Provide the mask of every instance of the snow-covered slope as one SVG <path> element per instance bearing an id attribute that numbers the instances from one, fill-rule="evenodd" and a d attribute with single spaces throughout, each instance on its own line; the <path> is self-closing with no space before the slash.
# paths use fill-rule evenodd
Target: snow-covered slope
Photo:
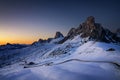
<path id="1" fill-rule="evenodd" d="M 45 43 L 47 44 L 43 44 L 39 46 L 31 46 L 24 48 L 20 49 L 16 49 L 8 50 L 0 51 L 0 67 L 2 67 L 16 63 L 21 61 L 24 62 L 29 59 L 29 61 L 32 60 L 37 60 L 39 58 L 54 47 L 58 45 L 54 44 L 51 44 Z"/>
<path id="2" fill-rule="evenodd" d="M 57 45 L 58 42 L 64 38 L 62 34 L 59 32 L 57 32 L 56 38 L 53 38 L 46 40 L 39 39 L 39 41 L 35 42 L 31 45 L 27 46 L 24 47 L 24 46 L 21 48 L 22 45 L 8 44 L 0 47 L 0 63 L 0 67 L 2 67 L 10 65 L 21 61 L 24 62 L 28 61 L 29 62 L 35 60 L 33 61 L 39 62 L 39 60 L 41 57 L 52 49 L 55 49 L 53 48 L 59 45 L 58 43 Z M 3 50 L 1 50 L 2 48 L 6 48 Z"/>
<path id="3" fill-rule="evenodd" d="M 55 46 L 42 57 L 44 58 L 37 58 L 40 54 L 41 55 L 38 50 L 34 56 L 29 56 L 28 60 L 26 57 L 26 59 L 29 63 L 29 60 L 35 63 L 30 65 L 28 64 L 24 64 L 21 62 L 8 66 L 5 67 L 0 69 L 0 80 L 62 80 L 89 80 L 120 80 L 120 46 L 112 44 L 104 43 L 100 42 L 88 41 L 88 42 L 81 45 L 83 43 L 77 40 L 81 40 L 77 38 L 79 38 L 80 37 L 76 37 L 76 38 L 72 40 L 68 40 L 66 43 Z M 71 43 L 72 47 L 73 48 L 69 47 L 71 48 L 64 54 L 54 55 L 50 56 L 51 52 L 55 51 L 59 52 L 59 50 L 55 50 L 60 48 L 65 50 L 65 46 L 69 44 L 70 45 Z M 116 50 L 114 51 L 106 51 L 111 48 L 113 48 Z M 35 56 L 37 60 L 33 59 L 35 58 Z M 50 57 L 47 57 L 48 56 Z"/>

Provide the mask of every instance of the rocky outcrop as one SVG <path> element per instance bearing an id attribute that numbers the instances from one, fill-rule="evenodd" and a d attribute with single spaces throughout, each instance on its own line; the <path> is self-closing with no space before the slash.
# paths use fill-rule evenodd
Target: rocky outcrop
<path id="1" fill-rule="evenodd" d="M 89 40 L 93 40 L 105 42 L 114 42 L 112 43 L 120 42 L 120 40 L 118 40 L 118 38 L 114 32 L 113 34 L 110 30 L 103 28 L 101 24 L 97 23 L 95 23 L 95 18 L 93 16 L 89 16 L 84 23 L 80 24 L 79 27 L 70 29 L 70 30 L 65 38 L 61 41 L 59 42 L 61 43 L 65 42 L 67 39 L 71 39 L 78 35 L 80 35 L 81 38 L 84 38 L 89 37 Z"/>
<path id="2" fill-rule="evenodd" d="M 60 32 L 56 32 L 55 37 L 54 36 L 55 40 L 57 38 L 64 37 L 62 33 Z"/>
<path id="3" fill-rule="evenodd" d="M 39 40 L 32 43 L 33 47 L 34 46 L 44 45 L 44 43 L 48 43 L 48 40 L 43 39 L 39 39 Z"/>

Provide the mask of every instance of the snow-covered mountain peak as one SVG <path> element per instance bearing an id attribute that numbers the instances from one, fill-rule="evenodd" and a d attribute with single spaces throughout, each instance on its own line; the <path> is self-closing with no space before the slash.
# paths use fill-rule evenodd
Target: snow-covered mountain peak
<path id="1" fill-rule="evenodd" d="M 78 35 L 80 35 L 81 38 L 84 38 L 89 37 L 89 40 L 99 41 L 106 42 L 111 43 L 109 42 L 115 43 L 119 43 L 120 42 L 120 38 L 119 40 L 115 33 L 113 33 L 109 30 L 104 28 L 100 23 L 95 23 L 95 18 L 93 16 L 89 16 L 86 20 L 86 21 L 79 25 L 79 27 L 75 28 L 71 28 L 67 35 L 60 43 L 62 43 L 69 39 L 73 38 Z"/>

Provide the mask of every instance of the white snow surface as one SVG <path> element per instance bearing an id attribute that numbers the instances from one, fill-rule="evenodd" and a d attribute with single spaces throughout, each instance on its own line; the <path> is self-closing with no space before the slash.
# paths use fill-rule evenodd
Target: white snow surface
<path id="1" fill-rule="evenodd" d="M 120 80 L 120 66 L 116 65 L 117 64 L 119 64 L 120 65 L 120 46 L 117 45 L 100 42 L 88 41 L 89 42 L 82 44 L 84 43 L 80 41 L 79 37 L 77 37 L 72 40 L 69 40 L 64 43 L 65 44 L 60 44 L 58 45 L 50 43 L 38 48 L 38 47 L 33 49 L 35 50 L 30 52 L 32 52 L 32 56 L 29 56 L 28 54 L 27 58 L 24 59 L 28 62 L 30 62 L 31 61 L 35 63 L 34 65 L 28 65 L 26 64 L 22 65 L 21 66 L 22 62 L 20 62 L 7 66 L 3 68 L 0 68 L 0 80 Z M 116 50 L 114 51 L 105 51 L 110 48 L 114 48 Z M 26 66 L 29 68 L 24 68 L 22 67 Z M 42 50 L 43 48 L 43 52 L 39 52 Z M 57 54 L 59 53 L 64 53 L 62 54 Z M 41 57 L 41 54 L 45 54 L 43 55 Z M 45 50 L 49 49 L 48 50 L 48 51 Z"/>

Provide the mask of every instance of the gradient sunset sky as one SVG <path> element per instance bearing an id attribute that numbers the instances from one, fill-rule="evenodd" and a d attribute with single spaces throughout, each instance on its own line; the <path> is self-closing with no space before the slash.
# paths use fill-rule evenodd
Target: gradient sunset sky
<path id="1" fill-rule="evenodd" d="M 110 29 L 114 31 L 118 28 L 120 28 L 120 1 L 118 0 L 0 0 L 0 44 L 13 43 L 19 43 L 23 44 L 24 43 L 29 44 L 41 38 L 45 39 L 49 37 L 54 37 L 56 31 L 59 31 L 66 35 L 70 28 L 74 27 L 78 27 L 79 24 L 85 21 L 87 17 L 92 15 L 93 16 L 96 18 L 96 22 L 101 23 L 102 23 L 103 26 Z"/>

